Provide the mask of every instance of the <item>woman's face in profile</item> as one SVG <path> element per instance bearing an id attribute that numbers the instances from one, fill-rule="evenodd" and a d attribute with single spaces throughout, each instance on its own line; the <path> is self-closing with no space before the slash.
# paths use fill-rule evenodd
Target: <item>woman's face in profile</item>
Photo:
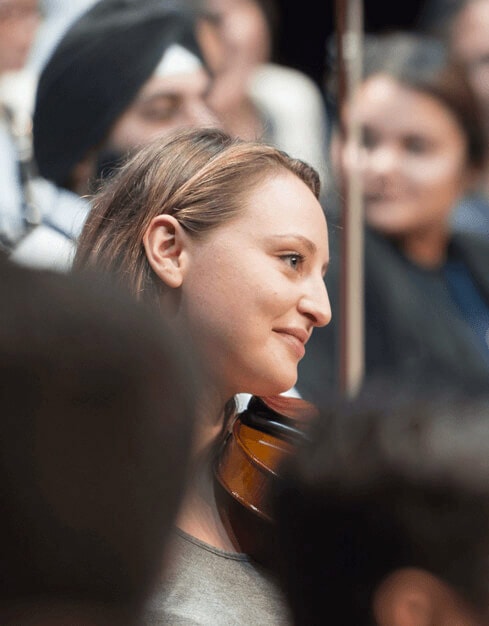
<path id="1" fill-rule="evenodd" d="M 356 171 L 361 174 L 366 220 L 373 228 L 388 235 L 399 236 L 444 226 L 455 203 L 468 188 L 473 176 L 467 161 L 467 142 L 463 131 L 453 114 L 442 102 L 431 96 L 403 85 L 387 75 L 378 74 L 368 78 L 360 87 L 345 113 L 361 127 L 361 145 L 345 144 L 341 150 L 341 163 L 345 173 Z"/>
<path id="2" fill-rule="evenodd" d="M 260 395 L 275 395 L 290 388 L 296 381 L 298 363 L 304 355 L 306 343 L 314 328 L 328 323 L 332 314 L 323 277 L 329 258 L 327 225 L 322 207 L 307 186 L 293 174 L 285 171 L 269 177 L 247 193 L 242 212 L 213 230 L 204 238 L 187 240 L 185 255 L 185 270 L 179 297 L 190 333 L 200 354 L 204 356 L 207 373 L 225 398 L 241 391 Z"/>

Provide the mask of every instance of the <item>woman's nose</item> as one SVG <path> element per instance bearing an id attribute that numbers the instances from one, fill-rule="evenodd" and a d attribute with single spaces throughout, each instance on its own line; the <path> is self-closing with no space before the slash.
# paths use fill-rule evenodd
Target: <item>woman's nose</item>
<path id="1" fill-rule="evenodd" d="M 314 326 L 319 327 L 325 326 L 330 323 L 332 316 L 331 307 L 326 285 L 323 279 L 321 277 L 320 281 L 316 281 L 312 286 L 310 292 L 309 292 L 303 296 L 300 302 L 300 311 L 309 317 L 313 322 Z"/>
<path id="2" fill-rule="evenodd" d="M 367 172 L 369 171 L 375 174 L 386 174 L 397 170 L 399 165 L 399 155 L 395 147 L 386 145 L 384 146 L 378 146 L 376 149 L 369 152 L 364 155 L 364 167 Z"/>
<path id="3" fill-rule="evenodd" d="M 203 98 L 195 98 L 195 99 L 187 103 L 186 112 L 188 124 L 192 126 L 213 127 L 221 127 L 221 124 L 218 118 L 214 112 Z"/>

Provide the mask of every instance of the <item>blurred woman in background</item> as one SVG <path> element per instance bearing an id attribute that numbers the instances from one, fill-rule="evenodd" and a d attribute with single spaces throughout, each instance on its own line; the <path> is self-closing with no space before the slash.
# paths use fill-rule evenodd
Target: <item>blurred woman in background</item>
<path id="1" fill-rule="evenodd" d="M 488 385 L 489 375 L 489 241 L 475 234 L 453 234 L 450 223 L 452 207 L 477 183 L 486 162 L 486 144 L 477 102 L 462 68 L 451 59 L 441 42 L 415 35 L 398 33 L 369 38 L 365 50 L 365 74 L 356 92 L 339 113 L 339 123 L 331 148 L 337 176 L 358 176 L 362 183 L 366 231 L 365 254 L 365 345 L 366 377 L 388 376 L 412 382 L 446 382 L 464 380 L 469 384 Z M 307 356 L 301 364 L 297 386 L 302 395 L 318 403 L 326 403 L 331 389 L 335 385 L 339 351 L 338 312 L 335 326 L 315 333 Z M 328 286 L 335 295 L 340 288 L 340 267 L 341 243 L 332 231 L 332 271 L 328 275 Z M 345 142 L 344 128 L 348 121 L 353 121 L 361 127 L 361 145 Z"/>
<path id="2" fill-rule="evenodd" d="M 328 118 L 321 90 L 308 75 L 301 71 L 276 62 L 275 41 L 280 28 L 280 14 L 275 0 L 196 0 L 201 10 L 214 27 L 202 29 L 202 45 L 207 54 L 207 61 L 214 74 L 214 80 L 209 95 L 209 102 L 229 133 L 245 139 L 264 140 L 309 163 L 319 172 L 324 187 L 327 177 L 327 146 Z"/>

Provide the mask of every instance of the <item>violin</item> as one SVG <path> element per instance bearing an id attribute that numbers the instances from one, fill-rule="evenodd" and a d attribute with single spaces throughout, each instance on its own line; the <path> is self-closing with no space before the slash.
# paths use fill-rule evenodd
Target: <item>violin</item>
<path id="1" fill-rule="evenodd" d="M 308 438 L 308 425 L 318 414 L 316 407 L 303 399 L 284 396 L 264 397 L 252 396 L 245 410 L 237 415 L 224 441 L 216 460 L 214 471 L 217 503 L 222 520 L 230 536 L 241 550 L 265 566 L 274 558 L 273 514 L 269 494 L 273 483 L 280 480 L 280 467 L 286 456 L 292 454 L 298 445 Z"/>

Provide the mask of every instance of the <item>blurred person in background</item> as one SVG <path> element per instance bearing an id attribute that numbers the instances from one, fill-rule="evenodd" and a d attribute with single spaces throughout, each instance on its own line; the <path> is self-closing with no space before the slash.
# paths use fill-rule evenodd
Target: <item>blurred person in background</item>
<path id="1" fill-rule="evenodd" d="M 38 80 L 33 113 L 33 143 L 35 164 L 41 176 L 50 182 L 59 193 L 83 199 L 85 209 L 76 222 L 61 210 L 54 209 L 59 243 L 67 249 L 61 269 L 70 268 L 78 236 L 89 208 L 89 196 L 103 177 L 108 175 L 128 154 L 156 136 L 178 127 L 216 125 L 217 121 L 205 100 L 210 82 L 195 35 L 195 17 L 192 12 L 173 3 L 162 0 L 100 0 L 79 16 L 63 34 L 43 67 Z M 16 261 L 33 263 L 35 249 L 38 264 L 51 265 L 56 243 L 46 237 L 46 229 L 41 225 L 25 238 L 12 255 Z"/>
<path id="2" fill-rule="evenodd" d="M 487 626 L 489 622 L 489 566 L 487 557 L 489 540 L 489 396 L 470 397 L 453 389 L 392 388 L 389 384 L 365 388 L 356 399 L 331 401 L 309 430 L 309 439 L 281 464 L 281 480 L 274 483 L 274 506 L 276 529 L 280 549 L 275 570 L 291 606 L 294 626 L 456 626 Z"/>
<path id="3" fill-rule="evenodd" d="M 484 128 L 486 140 L 489 146 L 489 0 L 429 0 L 420 19 L 419 29 L 439 37 L 446 42 L 455 58 L 464 64 L 470 82 L 483 113 Z M 484 174 L 475 190 L 461 201 L 453 215 L 453 226 L 458 230 L 482 233 L 489 237 L 489 165 L 486 164 Z"/>
<path id="4" fill-rule="evenodd" d="M 189 348 L 173 327 L 96 276 L 82 277 L 19 267 L 4 260 L 0 264 L 0 401 L 1 405 L 0 436 L 0 623 L 4 626 L 139 626 L 145 603 L 168 564 L 167 543 L 187 477 L 189 452 L 193 435 L 195 400 L 198 389 L 198 373 Z"/>
<path id="5" fill-rule="evenodd" d="M 210 29 L 203 30 L 202 45 L 215 78 L 209 96 L 209 101 L 220 118 L 227 131 L 233 135 L 246 139 L 262 139 L 313 165 L 320 175 L 323 187 L 327 178 L 327 144 L 328 122 L 325 105 L 321 92 L 312 79 L 301 71 L 274 62 L 275 53 L 274 48 L 276 36 L 280 26 L 280 13 L 274 0 L 195 0 L 197 5 L 211 21 L 217 31 L 217 40 L 208 36 Z"/>
<path id="6" fill-rule="evenodd" d="M 40 8 L 38 0 L 1 0 L 0 7 L 0 74 L 11 71 L 23 69 L 27 59 L 41 19 Z"/>
<path id="7" fill-rule="evenodd" d="M 43 20 L 39 28 L 30 53 L 27 65 L 38 77 L 54 48 L 63 35 L 73 22 L 84 12 L 98 0 L 53 0 L 40 0 L 42 9 Z"/>
<path id="8" fill-rule="evenodd" d="M 365 378 L 388 376 L 397 381 L 412 382 L 418 380 L 466 381 L 471 385 L 487 387 L 489 372 L 489 240 L 481 234 L 453 232 L 450 220 L 452 211 L 461 197 L 477 185 L 486 163 L 486 142 L 477 103 L 462 67 L 452 61 L 446 47 L 438 40 L 406 32 L 367 38 L 364 57 L 364 76 L 357 90 L 341 110 L 339 124 L 332 141 L 332 154 L 336 176 L 357 176 L 362 186 L 365 223 L 364 304 L 365 354 Z M 333 321 L 329 328 L 318 330 L 311 339 L 306 356 L 300 363 L 297 388 L 303 397 L 318 404 L 327 404 L 331 390 L 338 387 L 340 344 L 339 329 L 342 249 L 340 231 L 331 229 L 331 268 L 326 279 L 334 306 Z M 345 142 L 344 127 L 348 119 L 354 120 L 361 130 L 361 145 Z"/>
<path id="9" fill-rule="evenodd" d="M 78 19 L 62 37 L 40 75 L 34 111 L 34 151 L 37 164 L 42 175 L 63 187 L 82 195 L 95 190 L 91 183 L 132 151 L 154 138 L 178 127 L 215 124 L 216 120 L 205 101 L 210 82 L 195 35 L 195 19 L 191 12 L 165 0 L 100 0 Z"/>
<path id="10" fill-rule="evenodd" d="M 41 22 L 40 4 L 35 0 L 0 0 L 0 248 L 7 254 L 13 255 L 31 233 L 39 228 L 44 232 L 42 248 L 50 249 L 50 263 L 63 265 L 70 245 L 65 243 L 65 237 L 60 237 L 59 232 L 68 229 L 77 218 L 85 215 L 84 203 L 72 194 L 59 191 L 56 187 L 38 176 L 32 156 L 32 111 L 35 89 L 35 76 L 26 66 L 33 42 Z M 29 262 L 37 263 L 40 250 L 34 241 L 29 247 Z"/>

